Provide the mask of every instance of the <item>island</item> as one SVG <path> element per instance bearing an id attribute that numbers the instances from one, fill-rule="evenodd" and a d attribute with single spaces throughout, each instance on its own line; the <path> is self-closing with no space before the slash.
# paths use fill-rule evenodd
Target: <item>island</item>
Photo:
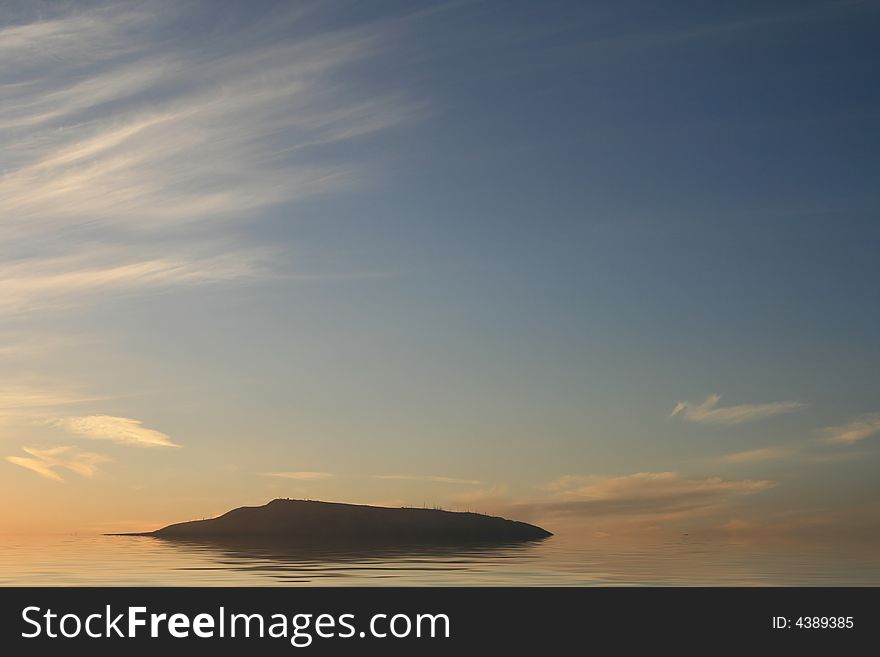
<path id="1" fill-rule="evenodd" d="M 305 500 L 275 499 L 262 506 L 237 508 L 215 518 L 178 523 L 153 531 L 121 534 L 125 536 L 151 536 L 160 538 L 189 540 L 210 539 L 285 540 L 402 543 L 503 542 L 533 541 L 551 537 L 551 533 L 540 527 L 526 523 L 472 512 L 456 512 L 437 509 L 403 507 L 396 508 Z"/>

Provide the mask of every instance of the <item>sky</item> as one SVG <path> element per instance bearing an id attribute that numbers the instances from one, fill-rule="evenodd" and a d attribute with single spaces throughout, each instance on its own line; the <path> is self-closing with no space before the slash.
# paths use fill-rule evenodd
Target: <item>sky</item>
<path id="1" fill-rule="evenodd" d="M 740 535 L 878 535 L 880 531 L 880 302 L 879 86 L 876 35 L 880 5 L 865 1 L 684 2 L 160 2 L 4 2 L 0 19 L 0 533 L 144 530 L 283 497 L 480 511 L 601 534 L 695 531 Z"/>

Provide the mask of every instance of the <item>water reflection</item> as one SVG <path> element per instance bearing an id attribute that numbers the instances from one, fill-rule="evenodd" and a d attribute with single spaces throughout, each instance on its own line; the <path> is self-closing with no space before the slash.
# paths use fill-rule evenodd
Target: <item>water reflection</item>
<path id="1" fill-rule="evenodd" d="M 379 542 L 364 542 L 354 545 L 349 542 L 341 542 L 264 539 L 254 540 L 214 538 L 187 539 L 162 537 L 149 537 L 161 544 L 186 555 L 201 554 L 214 565 L 186 567 L 192 570 L 237 570 L 242 572 L 263 573 L 279 581 L 312 581 L 317 578 L 336 577 L 383 577 L 384 572 L 389 577 L 397 577 L 402 573 L 428 573 L 473 572 L 477 565 L 510 560 L 522 561 L 534 556 L 534 548 L 546 539 L 512 542 L 480 542 L 416 543 L 395 544 Z"/>
<path id="2" fill-rule="evenodd" d="M 113 536 L 0 537 L 0 585 L 37 586 L 260 586 L 271 585 L 374 586 L 378 585 L 467 586 L 723 585 L 728 586 L 783 585 L 880 585 L 880 561 L 876 547 L 872 542 L 823 543 L 795 541 L 748 543 L 685 537 L 674 540 L 619 542 L 559 534 L 543 540 L 516 544 L 394 545 L 262 544 L 222 541 L 182 541 L 149 537 Z"/>

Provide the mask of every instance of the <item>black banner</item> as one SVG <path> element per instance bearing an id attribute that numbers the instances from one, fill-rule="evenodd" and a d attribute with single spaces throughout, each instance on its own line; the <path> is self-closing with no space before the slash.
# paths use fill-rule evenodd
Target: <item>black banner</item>
<path id="1" fill-rule="evenodd" d="M 601 646 L 624 649 L 654 645 L 679 654 L 711 654 L 719 649 L 769 650 L 823 648 L 837 651 L 876 643 L 880 592 L 872 588 L 305 588 L 0 588 L 0 629 L 4 654 L 49 654 L 73 648 L 78 654 L 113 655 L 161 649 L 163 656 L 251 651 L 255 654 L 316 653 L 448 654 L 459 650 L 513 651 L 559 649 L 586 651 Z"/>

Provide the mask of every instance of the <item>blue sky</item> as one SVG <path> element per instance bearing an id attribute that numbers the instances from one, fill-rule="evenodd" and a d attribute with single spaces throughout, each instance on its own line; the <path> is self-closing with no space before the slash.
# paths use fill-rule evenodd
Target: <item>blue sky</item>
<path id="1" fill-rule="evenodd" d="M 29 501 L 3 521 L 8 530 L 149 524 L 200 516 L 279 495 L 394 504 L 441 504 L 610 529 L 689 526 L 745 532 L 877 524 L 878 330 L 877 116 L 876 5 L 868 2 L 552 3 L 153 3 L 11 3 L 0 10 L 0 233 L 5 247 L 0 255 L 0 438 L 4 451 L 0 495 Z"/>

